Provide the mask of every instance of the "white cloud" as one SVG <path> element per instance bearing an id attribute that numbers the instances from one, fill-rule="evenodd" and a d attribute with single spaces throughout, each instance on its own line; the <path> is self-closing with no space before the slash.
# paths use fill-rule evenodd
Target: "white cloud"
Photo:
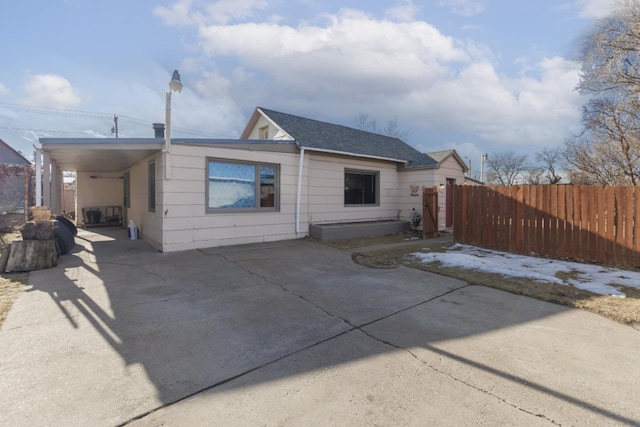
<path id="1" fill-rule="evenodd" d="M 42 107 L 67 108 L 75 106 L 81 103 L 81 98 L 68 80 L 61 76 L 53 74 L 38 74 L 29 76 L 23 87 L 26 95 L 22 102 L 27 105 Z"/>
<path id="2" fill-rule="evenodd" d="M 399 21 L 406 21 L 404 22 L 412 21 L 420 9 L 414 4 L 412 0 L 402 0 L 397 6 L 386 10 L 386 15 L 390 18 Z"/>
<path id="3" fill-rule="evenodd" d="M 219 0 L 212 3 L 206 7 L 208 15 L 212 22 L 221 24 L 225 24 L 234 19 L 240 19 L 249 17 L 253 15 L 254 9 L 265 9 L 268 5 L 267 1 L 263 0 Z"/>
<path id="4" fill-rule="evenodd" d="M 462 41 L 446 36 L 428 22 L 378 19 L 362 11 L 344 8 L 335 14 L 293 25 L 278 24 L 274 22 L 198 25 L 203 60 L 215 64 L 199 71 L 204 76 L 192 85 L 199 94 L 216 99 L 221 92 L 245 106 L 265 105 L 302 115 L 349 124 L 349 119 L 362 112 L 381 119 L 397 116 L 402 126 L 411 128 L 408 141 L 431 151 L 444 141 L 426 141 L 422 134 L 440 133 L 449 140 L 449 146 L 459 148 L 475 159 L 481 152 L 519 145 L 528 151 L 561 144 L 565 137 L 579 130 L 581 97 L 574 90 L 579 78 L 578 64 L 558 57 L 524 65 L 528 68 L 518 77 L 501 75 L 494 64 L 495 55 L 488 46 L 469 40 Z M 401 6 L 412 6 L 412 2 L 403 2 Z M 463 139 L 455 141 L 455 133 Z"/>
<path id="5" fill-rule="evenodd" d="M 576 4 L 580 11 L 579 14 L 580 16 L 592 18 L 601 18 L 605 17 L 609 15 L 613 12 L 615 8 L 616 0 L 576 0 Z"/>
<path id="6" fill-rule="evenodd" d="M 324 27 L 301 24 L 297 27 L 268 24 L 255 24 L 251 23 L 228 26 L 211 26 L 201 29 L 200 33 L 207 55 L 227 55 L 241 58 L 245 63 L 278 73 L 285 71 L 295 74 L 303 71 L 315 74 L 314 70 L 330 71 L 330 77 L 354 75 L 361 79 L 377 76 L 400 78 L 422 78 L 440 69 L 440 64 L 468 60 L 467 54 L 452 38 L 444 36 L 432 26 L 424 22 L 396 23 L 385 21 L 377 21 L 360 12 L 352 10 L 342 10 L 339 14 L 332 16 L 329 25 Z"/>
<path id="7" fill-rule="evenodd" d="M 435 82 L 429 90 L 413 93 L 412 102 L 425 108 L 421 110 L 430 119 L 427 125 L 444 129 L 457 129 L 478 135 L 486 141 L 505 147 L 520 145 L 536 148 L 560 144 L 565 135 L 576 132 L 579 124 L 581 99 L 574 89 L 579 79 L 579 67 L 577 63 L 557 57 L 543 60 L 535 65 L 535 71 L 541 74 L 541 78 L 523 77 L 513 79 L 498 75 L 492 64 L 487 61 L 471 63 L 454 78 L 447 81 Z"/>
<path id="8" fill-rule="evenodd" d="M 216 24 L 226 24 L 232 20 L 247 18 L 253 16 L 255 10 L 265 9 L 268 5 L 267 0 L 220 0 L 212 2 L 208 2 L 188 0 L 178 0 L 169 7 L 160 6 L 154 9 L 154 14 L 164 20 L 167 25 L 183 25 L 196 24 L 200 25 L 213 23 Z M 201 7 L 200 11 L 195 8 Z"/>
<path id="9" fill-rule="evenodd" d="M 439 0 L 439 5 L 445 7 L 449 7 L 453 13 L 459 14 L 468 17 L 476 15 L 482 12 L 485 8 L 484 1 L 472 0 Z"/>
<path id="10" fill-rule="evenodd" d="M 154 14 L 164 20 L 167 25 L 187 25 L 197 23 L 203 20 L 202 14 L 198 13 L 191 13 L 192 0 L 179 0 L 169 7 L 159 6 L 154 9 Z"/>
<path id="11" fill-rule="evenodd" d="M 3 83 L 0 83 L 0 95 L 2 95 L 8 93 L 9 91 Z"/>

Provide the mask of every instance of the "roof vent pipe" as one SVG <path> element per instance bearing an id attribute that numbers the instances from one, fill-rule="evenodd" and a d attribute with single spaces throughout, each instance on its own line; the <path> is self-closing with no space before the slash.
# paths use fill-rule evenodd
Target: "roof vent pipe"
<path id="1" fill-rule="evenodd" d="M 159 138 L 164 139 L 165 137 L 165 125 L 162 123 L 153 123 L 153 127 L 155 134 L 155 138 Z"/>

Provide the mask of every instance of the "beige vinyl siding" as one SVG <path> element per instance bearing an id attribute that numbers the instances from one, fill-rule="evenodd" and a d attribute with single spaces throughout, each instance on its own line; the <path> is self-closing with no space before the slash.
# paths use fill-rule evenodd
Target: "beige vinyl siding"
<path id="1" fill-rule="evenodd" d="M 447 179 L 456 179 L 456 185 L 464 183 L 464 173 L 461 165 L 457 162 L 452 155 L 439 164 L 439 168 L 429 169 L 405 170 L 400 173 L 400 192 L 401 196 L 399 207 L 401 210 L 400 218 L 404 220 L 409 220 L 410 211 L 414 208 L 422 213 L 422 187 L 437 187 L 438 191 L 438 224 L 440 230 L 444 230 L 446 223 L 446 212 L 445 208 L 446 198 L 446 188 L 439 184 L 446 186 Z M 420 185 L 419 196 L 410 196 L 410 185 Z"/>
<path id="2" fill-rule="evenodd" d="M 259 139 L 263 139 L 260 134 L 260 129 L 266 127 L 268 128 L 268 139 L 273 140 L 279 140 L 290 139 L 287 135 L 276 127 L 268 120 L 264 116 L 260 116 L 256 124 L 246 139 L 258 140 Z"/>
<path id="3" fill-rule="evenodd" d="M 127 213 L 127 220 L 133 220 L 140 233 L 140 237 L 157 249 L 162 249 L 162 215 L 164 209 L 163 205 L 162 190 L 162 177 L 164 176 L 163 159 L 161 153 L 147 158 L 137 163 L 129 170 L 130 178 L 130 207 Z M 148 193 L 149 189 L 148 170 L 149 162 L 155 159 L 156 165 L 156 207 L 155 212 L 150 212 L 148 205 Z M 122 181 L 120 185 L 122 188 Z"/>
<path id="4" fill-rule="evenodd" d="M 423 169 L 421 170 L 405 170 L 399 173 L 399 184 L 398 193 L 399 197 L 398 208 L 400 211 L 400 220 L 409 221 L 411 212 L 414 209 L 422 214 L 422 191 L 423 187 L 433 187 L 434 169 Z M 418 196 L 411 196 L 411 185 L 416 185 L 419 187 Z"/>
<path id="5" fill-rule="evenodd" d="M 306 167 L 303 176 L 300 234 L 295 233 L 295 217 L 299 154 L 239 150 L 217 147 L 174 145 L 172 149 L 172 180 L 164 181 L 162 188 L 163 211 L 168 211 L 163 219 L 163 250 L 167 252 L 190 249 L 249 243 L 265 242 L 303 237 L 308 234 L 307 212 Z M 207 175 L 206 171 L 207 159 L 223 159 L 234 161 L 279 164 L 279 212 L 260 212 L 206 213 L 205 196 Z"/>
<path id="6" fill-rule="evenodd" d="M 397 218 L 397 195 L 396 191 L 398 178 L 397 164 L 393 162 L 364 159 L 353 157 L 324 154 L 310 151 L 305 154 L 309 156 L 309 222 L 316 223 L 349 222 L 366 221 Z M 375 206 L 371 205 L 355 206 L 344 206 L 344 176 L 345 170 L 359 170 L 379 173 L 379 204 Z"/>
<path id="7" fill-rule="evenodd" d="M 118 178 L 123 175 L 119 173 L 109 173 L 77 172 L 78 188 L 78 208 L 86 208 L 100 206 L 121 205 L 123 197 L 123 192 L 122 181 Z M 97 178 L 93 179 L 89 176 L 96 176 Z"/>
<path id="8" fill-rule="evenodd" d="M 81 226 L 84 222 L 82 209 L 96 208 L 97 207 L 103 208 L 107 206 L 122 206 L 123 202 L 123 183 L 121 179 L 122 173 L 86 172 L 77 172 L 77 223 Z M 98 177 L 92 179 L 90 176 Z"/>

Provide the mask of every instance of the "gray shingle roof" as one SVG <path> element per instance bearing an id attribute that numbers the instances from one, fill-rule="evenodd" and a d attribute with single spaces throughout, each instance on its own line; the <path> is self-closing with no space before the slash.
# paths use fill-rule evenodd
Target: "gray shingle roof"
<path id="1" fill-rule="evenodd" d="M 409 166 L 424 166 L 437 165 L 436 161 L 427 155 L 418 151 L 398 138 L 377 134 L 340 125 L 333 124 L 283 113 L 259 107 L 261 111 L 293 138 L 302 148 L 334 151 L 358 155 L 402 160 L 411 162 Z"/>
<path id="2" fill-rule="evenodd" d="M 0 163 L 12 164 L 29 165 L 32 163 L 28 160 L 16 150 L 8 144 L 1 139 L 0 140 Z"/>

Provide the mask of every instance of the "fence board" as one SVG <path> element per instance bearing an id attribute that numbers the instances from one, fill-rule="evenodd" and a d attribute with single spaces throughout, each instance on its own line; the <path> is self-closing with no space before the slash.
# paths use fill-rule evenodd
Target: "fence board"
<path id="1" fill-rule="evenodd" d="M 571 253 L 573 254 L 572 258 L 580 258 L 580 238 L 582 235 L 581 230 L 580 213 L 581 191 L 581 187 L 573 187 L 573 230 L 572 243 L 573 245 Z"/>
<path id="2" fill-rule="evenodd" d="M 535 243 L 536 241 L 535 253 L 540 254 L 544 254 L 544 240 L 543 242 L 544 234 L 544 196 L 542 186 L 538 185 L 536 187 L 536 199 L 535 210 L 536 226 L 535 230 L 536 236 Z"/>
<path id="3" fill-rule="evenodd" d="M 625 205 L 624 203 L 625 213 L 624 242 L 625 246 L 625 265 L 633 265 L 634 261 L 633 237 L 634 213 L 634 187 L 628 185 L 625 189 Z"/>
<path id="4" fill-rule="evenodd" d="M 566 219 L 566 204 L 565 193 L 566 186 L 562 185 L 557 186 L 557 213 L 558 217 L 557 244 L 557 257 L 566 257 L 565 237 Z"/>
<path id="5" fill-rule="evenodd" d="M 589 236 L 590 232 L 589 225 L 590 227 L 589 217 L 593 207 L 600 208 L 599 203 L 590 203 L 593 197 L 589 187 L 585 187 L 585 190 L 580 192 L 580 252 L 577 258 L 585 261 L 589 259 Z M 601 195 L 598 192 L 598 197 Z"/>
<path id="6" fill-rule="evenodd" d="M 634 255 L 635 261 L 634 265 L 640 265 L 640 201 L 640 191 L 638 187 L 635 187 L 634 192 L 634 203 L 635 207 L 634 212 L 634 218 L 633 241 Z"/>
<path id="7" fill-rule="evenodd" d="M 552 257 L 557 257 L 558 251 L 557 247 L 558 245 L 558 210 L 557 206 L 558 202 L 558 197 L 557 186 L 553 185 L 554 186 L 548 186 L 549 192 L 549 202 L 550 202 L 548 215 L 549 223 L 549 244 L 547 252 Z"/>
<path id="8" fill-rule="evenodd" d="M 624 210 L 623 206 L 625 206 L 625 187 L 615 187 L 614 189 L 616 202 L 615 207 L 614 221 L 615 229 L 614 233 L 615 237 L 614 246 L 614 253 L 613 251 L 614 260 L 619 258 L 624 260 L 626 256 L 624 244 Z"/>
<path id="9" fill-rule="evenodd" d="M 598 246 L 599 240 L 597 237 L 597 220 L 598 210 L 597 187 L 581 187 L 581 190 L 584 194 L 581 202 L 585 207 L 586 214 L 584 227 L 586 231 L 585 235 L 587 240 L 585 243 L 584 249 L 587 254 L 589 254 L 582 258 L 589 259 L 594 259 L 598 257 Z"/>
<path id="10" fill-rule="evenodd" d="M 488 187 L 456 186 L 454 193 L 456 208 L 454 238 L 458 242 L 518 253 L 531 253 L 553 257 L 566 257 L 604 264 L 638 267 L 640 260 L 640 187 L 564 186 L 492 186 Z"/>
<path id="11" fill-rule="evenodd" d="M 522 203 L 524 190 L 522 186 L 517 186 L 514 190 L 513 196 L 514 196 L 513 204 L 514 206 L 514 216 L 513 233 L 514 231 L 513 239 L 515 242 L 515 253 L 522 253 L 523 249 L 523 201 Z"/>

